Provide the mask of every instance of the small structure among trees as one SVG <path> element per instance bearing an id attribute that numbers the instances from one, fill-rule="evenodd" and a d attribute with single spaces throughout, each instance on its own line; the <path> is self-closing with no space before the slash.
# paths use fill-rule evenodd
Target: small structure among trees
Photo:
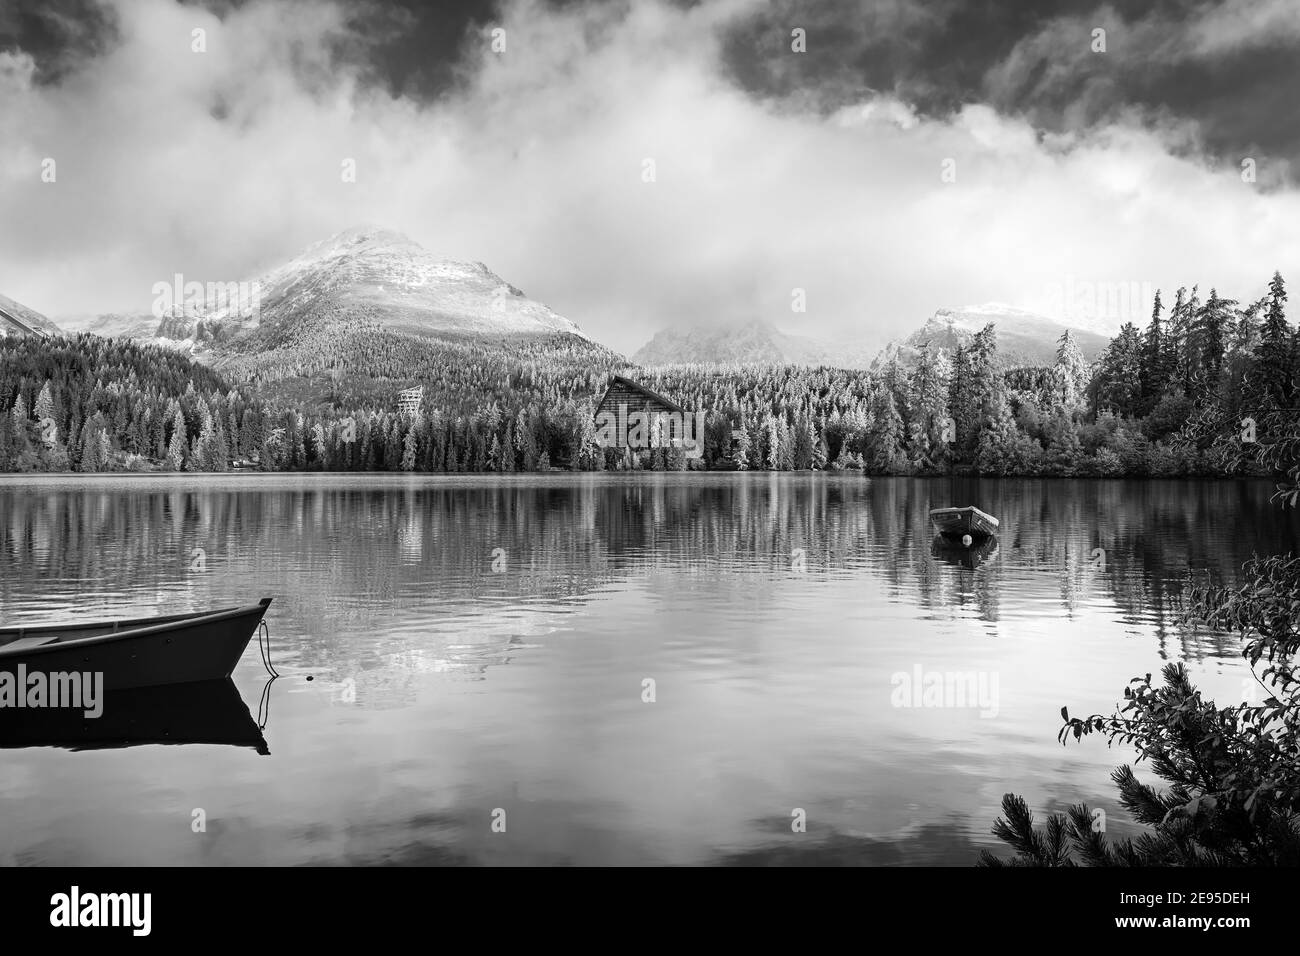
<path id="1" fill-rule="evenodd" d="M 0 309 L 0 337 L 12 336 L 34 336 L 42 338 L 48 338 L 48 334 L 44 330 L 28 324 L 4 309 Z"/>
<path id="2" fill-rule="evenodd" d="M 399 391 L 398 402 L 398 413 L 402 415 L 415 415 L 419 413 L 424 395 L 424 388 L 422 385 Z"/>

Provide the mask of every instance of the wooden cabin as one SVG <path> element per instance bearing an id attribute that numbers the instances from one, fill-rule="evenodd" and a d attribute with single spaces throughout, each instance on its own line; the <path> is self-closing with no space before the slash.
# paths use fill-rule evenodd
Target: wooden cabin
<path id="1" fill-rule="evenodd" d="M 648 457 L 651 450 L 647 445 L 634 445 L 628 441 L 629 432 L 635 432 L 635 427 L 629 425 L 628 418 L 634 412 L 639 412 L 648 419 L 659 414 L 671 417 L 671 423 L 660 437 L 664 447 L 679 442 L 683 436 L 679 430 L 689 414 L 676 402 L 646 387 L 623 376 L 615 375 L 595 410 L 595 419 L 598 425 L 608 416 L 614 416 L 616 439 L 606 447 L 618 448 L 642 458 Z"/>

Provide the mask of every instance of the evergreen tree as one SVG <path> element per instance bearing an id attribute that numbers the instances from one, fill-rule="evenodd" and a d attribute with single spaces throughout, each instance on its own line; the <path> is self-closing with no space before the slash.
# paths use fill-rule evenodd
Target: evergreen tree
<path id="1" fill-rule="evenodd" d="M 151 407 L 149 422 L 149 453 L 156 459 L 165 459 L 168 451 L 166 436 L 166 419 L 164 414 L 160 413 L 152 414 L 153 410 Z"/>
<path id="2" fill-rule="evenodd" d="M 305 431 L 304 418 L 301 412 L 295 412 L 289 418 L 289 428 L 286 435 L 288 451 L 292 469 L 304 469 L 307 464 L 307 458 L 305 446 Z"/>
<path id="3" fill-rule="evenodd" d="M 212 470 L 220 472 L 225 472 L 229 470 L 229 463 L 230 455 L 228 438 L 220 416 L 214 416 L 213 435 L 210 451 Z"/>
<path id="4" fill-rule="evenodd" d="M 1194 359 L 1195 349 L 1195 317 L 1199 310 L 1198 286 L 1193 286 L 1189 295 L 1181 288 L 1171 316 L 1169 336 L 1171 356 L 1172 381 L 1186 394 L 1193 390 L 1196 368 Z"/>
<path id="5" fill-rule="evenodd" d="M 1162 307 L 1161 294 L 1158 289 L 1155 295 L 1151 319 L 1143 341 L 1143 351 L 1141 367 L 1141 392 L 1143 400 L 1143 411 L 1148 410 L 1167 389 L 1169 381 L 1169 372 L 1166 365 L 1167 353 L 1166 337 L 1163 327 L 1161 316 Z"/>
<path id="6" fill-rule="evenodd" d="M 167 469 L 173 471 L 181 471 L 185 461 L 185 451 L 187 447 L 187 431 L 185 422 L 179 406 L 175 405 L 172 421 L 172 433 L 164 464 Z"/>
<path id="7" fill-rule="evenodd" d="M 996 394 L 997 378 L 994 366 L 996 355 L 996 337 L 994 324 L 989 323 L 973 339 L 969 347 L 959 347 L 953 365 L 950 403 L 956 428 L 954 455 L 959 463 L 974 463 L 982 430 L 992 417 L 991 412 Z"/>
<path id="8" fill-rule="evenodd" d="M 778 418 L 778 434 L 779 438 L 778 445 L 779 452 L 778 457 L 778 466 L 780 470 L 787 471 L 792 470 L 794 466 L 794 435 L 783 415 Z"/>
<path id="9" fill-rule="evenodd" d="M 26 435 L 29 418 L 26 402 L 21 392 L 16 397 L 11 407 L 9 427 L 13 435 Z"/>
<path id="10" fill-rule="evenodd" d="M 516 469 L 516 451 L 517 445 L 514 435 L 514 425 L 507 420 L 502 444 L 501 469 L 502 473 L 514 473 Z"/>
<path id="11" fill-rule="evenodd" d="M 329 464 L 326 435 L 324 423 L 316 420 L 311 427 L 312 441 L 312 449 L 318 466 L 323 470 L 328 470 Z"/>
<path id="12" fill-rule="evenodd" d="M 1053 390 L 1053 399 L 1056 406 L 1068 412 L 1072 411 L 1080 405 L 1089 378 L 1088 367 L 1069 329 L 1063 332 L 1058 342 L 1056 357 L 1052 372 Z"/>
<path id="13" fill-rule="evenodd" d="M 47 420 L 57 423 L 56 412 L 50 382 L 47 378 L 36 400 L 34 409 L 37 422 L 43 424 Z"/>
<path id="14" fill-rule="evenodd" d="M 1110 408 L 1120 412 L 1131 412 L 1140 405 L 1142 394 L 1142 364 L 1145 351 L 1144 343 L 1136 327 L 1131 323 L 1125 323 L 1103 354 L 1097 374 L 1096 387 L 1096 409 Z"/>
<path id="15" fill-rule="evenodd" d="M 1216 289 L 1211 288 L 1210 295 L 1196 315 L 1193 336 L 1194 343 L 1190 349 L 1194 366 L 1193 376 L 1203 391 L 1217 391 L 1227 344 L 1228 327 L 1232 320 L 1232 310 L 1238 303 L 1234 300 L 1219 299 Z"/>
<path id="16" fill-rule="evenodd" d="M 1261 384 L 1261 397 L 1279 407 L 1289 407 L 1295 393 L 1295 344 L 1284 309 L 1287 296 L 1283 279 L 1279 272 L 1275 272 L 1269 286 L 1268 304 L 1261 332 L 1261 341 L 1255 352 L 1259 365 L 1258 373 Z"/>
<path id="17" fill-rule="evenodd" d="M 235 412 L 232 408 L 227 414 L 225 421 L 226 425 L 225 435 L 228 454 L 234 458 L 242 458 L 241 443 L 241 437 L 238 420 Z"/>
<path id="18" fill-rule="evenodd" d="M 533 471 L 538 469 L 538 449 L 536 444 L 530 419 L 526 409 L 520 408 L 515 421 L 515 448 L 519 458 L 521 471 Z"/>
<path id="19" fill-rule="evenodd" d="M 766 450 L 770 443 L 767 442 L 767 432 L 765 420 L 761 419 L 756 411 L 751 418 L 748 437 L 749 453 L 748 467 L 753 470 L 761 470 L 765 468 L 767 459 Z"/>
<path id="20" fill-rule="evenodd" d="M 792 465 L 795 470 L 806 470 L 813 468 L 813 451 L 816 437 L 813 432 L 811 422 L 805 413 L 801 413 L 793 430 Z"/>
<path id="21" fill-rule="evenodd" d="M 205 400 L 200 398 L 198 408 L 200 426 L 199 433 L 192 444 L 191 469 L 197 471 L 217 471 L 215 423 L 211 410 Z"/>
<path id="22" fill-rule="evenodd" d="M 404 453 L 402 420 L 396 416 L 385 415 L 383 456 L 384 468 L 391 471 L 401 470 Z"/>
<path id="23" fill-rule="evenodd" d="M 1259 316 L 1265 312 L 1268 304 L 1268 297 L 1266 296 L 1251 303 L 1240 311 L 1236 324 L 1231 335 L 1231 352 L 1249 356 L 1259 343 Z"/>
<path id="24" fill-rule="evenodd" d="M 415 471 L 416 463 L 417 443 L 415 433 L 415 426 L 412 422 L 407 428 L 403 443 L 403 453 L 401 461 L 401 470 L 407 472 Z"/>
<path id="25" fill-rule="evenodd" d="M 769 414 L 764 425 L 764 443 L 765 455 L 764 466 L 769 470 L 780 470 L 782 456 L 781 447 L 781 431 L 775 417 Z"/>
<path id="26" fill-rule="evenodd" d="M 83 428 L 81 437 L 82 443 L 78 467 L 80 471 L 88 473 L 96 473 L 106 469 L 108 462 L 101 436 L 103 432 L 102 420 L 98 415 L 93 419 L 86 422 Z"/>
<path id="27" fill-rule="evenodd" d="M 932 466 L 947 460 L 948 450 L 945 432 L 949 423 L 949 395 L 951 383 L 952 366 L 942 349 L 932 349 L 927 346 L 920 350 L 911 379 L 911 390 L 916 406 L 912 429 L 914 456 L 923 463 Z"/>
<path id="28" fill-rule="evenodd" d="M 1049 474 L 1064 476 L 1073 476 L 1081 471 L 1085 457 L 1085 452 L 1073 419 L 1064 409 L 1058 409 L 1051 422 L 1050 429 L 1050 439 L 1046 452 L 1046 464 Z"/>
<path id="29" fill-rule="evenodd" d="M 751 444 L 750 433 L 742 418 L 739 427 L 732 430 L 731 435 L 734 440 L 734 455 L 738 470 L 744 471 L 749 469 L 751 457 Z"/>
<path id="30" fill-rule="evenodd" d="M 873 400 L 872 411 L 873 422 L 868 439 L 869 457 L 867 463 L 872 472 L 888 475 L 898 473 L 903 470 L 906 460 L 902 445 L 904 430 L 903 421 L 897 409 L 893 393 L 886 388 L 879 388 Z"/>
<path id="31" fill-rule="evenodd" d="M 577 470 L 600 470 L 604 456 L 594 418 L 594 410 L 588 405 L 581 409 L 577 415 L 576 443 L 577 449 L 572 458 L 572 469 Z"/>

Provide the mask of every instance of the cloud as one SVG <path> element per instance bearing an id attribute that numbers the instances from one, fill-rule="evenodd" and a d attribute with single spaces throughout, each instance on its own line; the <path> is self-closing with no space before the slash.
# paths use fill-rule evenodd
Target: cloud
<path id="1" fill-rule="evenodd" d="M 1237 164 L 1245 155 L 1267 160 L 1266 184 L 1292 182 L 1300 139 L 1300 127 L 1279 119 L 1289 114 L 1285 92 L 1300 83 L 1300 62 L 1294 51 L 1300 36 L 1300 7 L 1289 0 L 1187 0 L 1178 4 L 1139 8 L 1137 15 L 1123 13 L 1111 5 L 1050 17 L 1018 37 L 1013 47 L 988 67 L 983 84 L 987 101 L 1005 111 L 1024 115 L 1037 126 L 1056 129 L 1081 128 L 1112 122 L 1120 115 L 1141 116 L 1147 125 L 1179 125 L 1192 135 L 1183 144 L 1219 161 Z M 1095 50 L 1093 30 L 1104 30 L 1105 51 Z"/>
<path id="2" fill-rule="evenodd" d="M 457 81 L 433 98 L 393 95 L 367 58 L 385 34 L 347 5 L 252 2 L 218 15 L 163 0 L 121 0 L 118 43 L 52 84 L 32 83 L 12 53 L 0 78 L 18 137 L 0 158 L 0 221 L 21 226 L 0 231 L 0 291 L 48 314 L 148 308 L 151 284 L 179 272 L 200 281 L 244 279 L 351 225 L 373 221 L 405 232 L 438 254 L 479 261 L 618 349 L 631 352 L 662 325 L 764 318 L 791 332 L 878 341 L 910 330 L 938 307 L 998 299 L 1026 305 L 1065 282 L 1203 283 L 1247 300 L 1300 255 L 1292 224 L 1300 204 L 1289 187 L 1262 190 L 1182 149 L 1190 135 L 1173 117 L 1154 124 L 1144 111 L 1117 111 L 1102 124 L 1045 135 L 1027 117 L 989 103 L 968 103 L 943 116 L 928 115 L 896 91 L 860 92 L 840 107 L 761 96 L 737 84 L 726 50 L 736 29 L 756 14 L 753 3 L 544 5 L 526 0 L 505 5 L 494 22 L 506 30 L 506 52 L 493 53 L 487 26 L 469 26 L 454 66 Z M 44 156 L 58 160 L 58 183 L 39 181 Z M 762 55 L 792 59 L 786 32 Z M 808 313 L 790 313 L 793 288 L 806 289 Z M 207 53 L 191 52 L 192 30 L 207 30 Z M 342 182 L 341 162 L 356 159 L 357 183 Z M 956 182 L 940 179 L 947 159 L 955 161 Z M 646 159 L 654 160 L 655 182 L 642 181 Z"/>
<path id="3" fill-rule="evenodd" d="M 20 44 L 33 59 L 36 77 L 43 82 L 55 82 L 65 76 L 84 58 L 99 54 L 119 39 L 113 6 L 103 0 L 7 0 L 0 8 L 0 53 L 15 53 Z"/>
<path id="4" fill-rule="evenodd" d="M 1165 20 L 1160 22 L 1172 40 L 1164 45 L 1167 59 L 1178 59 L 1182 55 L 1202 57 L 1256 50 L 1300 41 L 1300 8 L 1290 0 L 1219 0 L 1219 2 L 1201 4 L 1193 17 L 1176 21 Z M 1181 30 L 1174 25 L 1181 24 Z"/>

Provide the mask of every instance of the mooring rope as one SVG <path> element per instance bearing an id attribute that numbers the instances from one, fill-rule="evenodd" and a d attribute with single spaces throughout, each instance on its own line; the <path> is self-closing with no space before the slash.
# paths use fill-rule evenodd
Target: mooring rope
<path id="1" fill-rule="evenodd" d="M 264 687 L 259 700 L 258 717 L 258 727 L 259 731 L 264 731 L 269 718 L 269 712 L 271 697 L 271 686 L 278 679 L 278 675 L 269 678 Z"/>
<path id="2" fill-rule="evenodd" d="M 274 679 L 280 676 L 272 664 L 270 657 L 270 647 L 269 628 L 264 619 L 259 623 L 258 634 L 258 641 L 263 663 L 266 670 Z"/>
<path id="3" fill-rule="evenodd" d="M 258 723 L 259 731 L 264 731 L 269 718 L 271 691 L 272 684 L 281 676 L 274 667 L 270 657 L 270 646 L 269 627 L 263 619 L 259 624 L 258 631 L 258 646 L 265 669 L 270 676 L 264 687 L 259 701 L 258 716 Z"/>

